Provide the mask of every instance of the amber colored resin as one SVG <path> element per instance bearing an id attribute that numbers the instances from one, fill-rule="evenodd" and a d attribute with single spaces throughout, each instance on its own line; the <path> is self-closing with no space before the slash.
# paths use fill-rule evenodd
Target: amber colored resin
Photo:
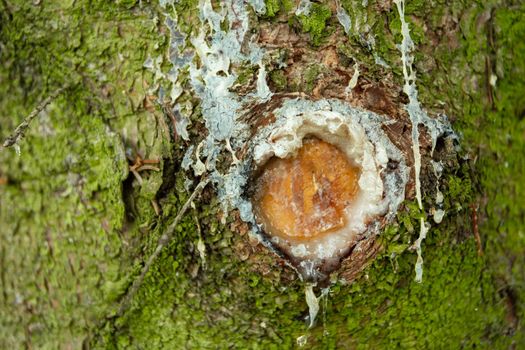
<path id="1" fill-rule="evenodd" d="M 345 226 L 347 222 L 345 208 L 351 203 L 358 189 L 359 169 L 351 163 L 343 152 L 333 145 L 316 138 L 303 139 L 303 145 L 294 157 L 283 159 L 275 157 L 268 161 L 257 180 L 256 192 L 253 198 L 255 210 L 258 219 L 267 233 L 272 235 L 299 240 L 310 239 L 328 232 L 339 229 Z"/>

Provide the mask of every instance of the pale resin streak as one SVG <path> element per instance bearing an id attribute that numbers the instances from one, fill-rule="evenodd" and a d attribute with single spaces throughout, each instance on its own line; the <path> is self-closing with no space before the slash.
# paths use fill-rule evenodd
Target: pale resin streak
<path id="1" fill-rule="evenodd" d="M 345 9 L 341 6 L 340 2 L 336 0 L 336 16 L 339 22 L 343 27 L 346 34 L 349 35 L 350 31 L 352 27 L 352 23 L 351 19 Z"/>
<path id="2" fill-rule="evenodd" d="M 418 100 L 418 94 L 415 82 L 416 76 L 412 66 L 414 59 L 411 53 L 415 47 L 410 35 L 408 24 L 405 20 L 405 5 L 404 0 L 394 0 L 400 17 L 401 24 L 402 42 L 399 46 L 401 54 L 405 84 L 403 90 L 409 98 L 409 102 L 405 107 L 410 117 L 412 125 L 412 146 L 414 158 L 414 165 L 416 188 L 416 198 L 420 209 L 423 210 L 421 194 L 420 172 L 421 168 L 421 161 L 418 126 L 422 123 L 422 117 L 428 118 L 423 110 L 422 110 Z M 420 218 L 420 235 L 414 244 L 417 254 L 417 261 L 415 267 L 415 282 L 422 282 L 423 266 L 423 260 L 421 252 L 421 243 L 426 237 L 428 230 L 424 218 Z"/>
<path id="3" fill-rule="evenodd" d="M 359 64 L 356 62 L 353 67 L 354 68 L 354 72 L 352 77 L 349 82 L 348 85 L 345 90 L 345 94 L 348 96 L 357 85 L 359 76 L 360 75 Z"/>
<path id="4" fill-rule="evenodd" d="M 319 310 L 319 298 L 315 296 L 313 289 L 315 285 L 308 283 L 305 287 L 305 295 L 307 304 L 309 308 L 309 317 L 310 319 L 309 328 L 313 327 L 315 320 Z"/>

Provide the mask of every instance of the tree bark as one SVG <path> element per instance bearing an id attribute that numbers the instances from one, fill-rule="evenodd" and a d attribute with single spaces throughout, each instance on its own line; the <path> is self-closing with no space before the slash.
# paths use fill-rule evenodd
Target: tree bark
<path id="1" fill-rule="evenodd" d="M 20 156 L 11 147 L 0 150 L 0 348 L 298 348 L 519 348 L 525 344 L 522 321 L 525 314 L 524 158 L 525 137 L 525 6 L 513 0 L 432 2 L 407 0 L 404 13 L 413 38 L 419 102 L 433 119 L 444 113 L 460 137 L 441 137 L 433 154 L 428 136 L 421 127 L 423 211 L 417 205 L 412 181 L 395 220 L 363 248 L 366 254 L 345 262 L 324 292 L 315 288 L 321 310 L 311 328 L 304 284 L 293 269 L 255 240 L 235 210 L 224 216 L 214 187 L 204 175 L 198 176 L 181 165 L 188 147 L 197 147 L 207 133 L 200 99 L 193 93 L 189 77 L 179 82 L 183 91 L 176 101 L 188 123 L 186 139 L 168 96 L 174 35 L 165 19 L 176 18 L 187 43 L 203 29 L 197 1 L 119 1 L 112 3 L 97 0 L 47 1 L 0 1 L 0 136 L 3 142 L 46 97 L 54 97 L 37 115 L 24 135 L 17 139 Z M 247 3 L 251 40 L 265 50 L 263 65 L 268 74 L 266 80 L 274 96 L 306 96 L 313 100 L 337 98 L 359 107 L 392 117 L 397 122 L 387 132 L 400 148 L 411 146 L 401 55 L 397 45 L 402 42 L 401 21 L 395 2 L 342 0 L 334 2 L 312 2 L 309 12 L 296 12 L 299 2 L 268 0 L 259 15 Z M 247 62 L 230 67 L 238 77 L 231 90 L 244 97 L 255 90 L 259 68 Z M 421 217 L 432 224 L 423 246 L 424 270 L 422 283 L 414 282 L 415 251 L 411 248 L 418 237 Z M 444 163 L 443 174 L 436 179 L 430 159 Z M 358 68 L 359 72 L 349 98 L 345 92 Z M 250 107 L 258 113 L 276 101 Z M 438 208 L 446 212 L 442 221 L 433 219 Z M 436 205 L 437 191 L 443 192 L 443 203 Z M 340 19 L 343 8 L 351 23 Z"/>

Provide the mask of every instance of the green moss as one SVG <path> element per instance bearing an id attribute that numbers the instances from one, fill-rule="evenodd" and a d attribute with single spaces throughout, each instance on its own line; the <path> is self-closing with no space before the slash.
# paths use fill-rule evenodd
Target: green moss
<path id="1" fill-rule="evenodd" d="M 265 0 L 266 10 L 264 17 L 269 18 L 273 18 L 280 12 L 288 13 L 292 10 L 294 6 L 294 2 L 291 0 Z"/>
<path id="2" fill-rule="evenodd" d="M 449 176 L 446 181 L 447 187 L 452 198 L 454 198 L 454 202 L 463 205 L 472 201 L 471 194 L 472 185 L 469 178 L 462 178 L 455 176 Z"/>
<path id="3" fill-rule="evenodd" d="M 245 85 L 250 82 L 253 81 L 255 74 L 258 70 L 258 66 L 254 65 L 247 65 L 238 69 L 238 76 L 236 81 L 235 84 L 242 85 L 240 86 Z"/>
<path id="4" fill-rule="evenodd" d="M 310 92 L 311 92 L 319 75 L 320 74 L 322 69 L 319 65 L 315 65 L 308 67 L 308 68 L 305 72 L 304 81 L 305 87 L 305 91 Z"/>
<path id="5" fill-rule="evenodd" d="M 291 12 L 291 11 L 295 9 L 295 2 L 292 0 L 282 0 L 281 3 L 281 7 L 284 13 L 285 12 L 287 14 Z"/>
<path id="6" fill-rule="evenodd" d="M 270 78 L 271 80 L 275 85 L 278 91 L 284 91 L 287 86 L 287 79 L 282 70 L 274 70 L 270 72 Z"/>
<path id="7" fill-rule="evenodd" d="M 137 4 L 137 0 L 117 0 L 116 3 L 128 9 L 130 9 Z"/>
<path id="8" fill-rule="evenodd" d="M 317 46 L 321 45 L 322 40 L 328 35 L 326 28 L 326 21 L 330 18 L 332 14 L 330 8 L 324 4 L 313 3 L 310 9 L 310 13 L 307 15 L 301 15 L 297 17 L 302 26 L 302 30 L 310 34 L 310 38 L 313 45 Z"/>
<path id="9" fill-rule="evenodd" d="M 269 18 L 275 17 L 275 15 L 279 12 L 281 5 L 281 1 L 277 0 L 266 0 L 265 3 L 266 7 L 266 11 L 265 15 Z"/>
<path id="10" fill-rule="evenodd" d="M 463 216 L 477 216 L 478 228 L 486 258 L 486 265 L 492 277 L 496 289 L 509 291 L 503 302 L 513 305 L 506 312 L 509 323 L 502 322 L 498 327 L 514 329 L 513 318 L 522 319 L 525 315 L 523 304 L 525 293 L 523 286 L 524 264 L 525 240 L 522 227 L 525 210 L 522 199 L 525 194 L 523 175 L 525 168 L 521 150 L 525 147 L 523 136 L 525 129 L 522 116 L 525 104 L 522 92 L 525 88 L 525 64 L 515 58 L 525 54 L 525 46 L 519 38 L 525 36 L 525 7 L 521 4 L 512 11 L 491 2 L 461 10 L 456 5 L 449 16 L 454 16 L 458 13 L 462 14 L 459 26 L 457 48 L 451 51 L 451 43 L 446 40 L 421 52 L 433 52 L 440 60 L 440 65 L 424 74 L 418 75 L 421 97 L 423 104 L 440 110 L 435 101 L 444 101 L 448 109 L 447 113 L 455 122 L 455 126 L 461 133 L 463 147 L 468 151 L 473 175 L 471 183 L 463 177 L 451 174 L 446 180 L 451 192 L 458 200 L 446 203 L 455 212 L 463 212 Z M 495 86 L 489 88 L 490 73 L 497 78 Z M 516 344 L 524 343 L 523 337 L 517 335 Z M 473 226 L 465 228 L 465 232 L 473 232 Z M 472 209 L 464 203 L 472 202 Z M 491 17 L 486 16 L 491 10 Z"/>
<path id="11" fill-rule="evenodd" d="M 293 0 L 265 0 L 266 8 L 266 13 L 264 14 L 264 18 L 273 18 L 275 17 L 280 13 L 288 14 L 295 6 L 295 4 Z"/>
<path id="12" fill-rule="evenodd" d="M 393 29 L 401 27 L 394 3 L 390 11 L 378 11 L 376 7 L 372 3 L 365 5 L 364 1 L 356 0 L 341 0 L 341 6 L 346 10 L 352 21 L 352 26 L 348 35 L 348 41 L 340 46 L 347 56 L 351 57 L 362 63 L 366 64 L 369 70 L 369 75 L 375 79 L 380 80 L 384 77 L 385 72 L 385 68 L 376 64 L 376 59 L 380 59 L 390 66 L 393 71 L 397 74 L 401 74 L 399 62 L 399 52 L 396 46 L 398 38 L 394 37 L 393 33 Z"/>

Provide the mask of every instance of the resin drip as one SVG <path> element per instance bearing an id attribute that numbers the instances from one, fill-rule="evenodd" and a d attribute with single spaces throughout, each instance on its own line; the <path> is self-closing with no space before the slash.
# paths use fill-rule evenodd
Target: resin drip
<path id="1" fill-rule="evenodd" d="M 411 54 L 414 49 L 414 44 L 410 36 L 410 32 L 408 24 L 405 19 L 405 5 L 404 0 L 394 0 L 400 17 L 401 24 L 402 42 L 399 47 L 402 57 L 403 73 L 405 82 L 403 90 L 409 98 L 409 102 L 405 107 L 410 117 L 412 126 L 412 146 L 414 158 L 414 166 L 416 189 L 416 198 L 418 203 L 419 209 L 423 210 L 420 178 L 421 162 L 421 158 L 419 140 L 419 133 L 418 126 L 429 118 L 421 107 L 418 98 L 418 93 L 416 85 L 416 75 L 413 66 L 414 57 Z M 423 266 L 423 261 L 421 247 L 421 242 L 424 240 L 429 229 L 424 218 L 420 218 L 420 233 L 418 238 L 414 244 L 417 254 L 417 259 L 415 267 L 415 282 L 422 282 Z"/>
<path id="2" fill-rule="evenodd" d="M 258 179 L 254 203 L 256 215 L 267 232 L 284 238 L 298 240 L 306 240 L 343 227 L 348 223 L 345 210 L 354 198 L 358 188 L 359 168 L 352 164 L 343 152 L 333 145 L 316 138 L 310 138 L 303 141 L 303 145 L 295 156 L 284 159 L 273 157 L 266 165 L 261 175 Z"/>

